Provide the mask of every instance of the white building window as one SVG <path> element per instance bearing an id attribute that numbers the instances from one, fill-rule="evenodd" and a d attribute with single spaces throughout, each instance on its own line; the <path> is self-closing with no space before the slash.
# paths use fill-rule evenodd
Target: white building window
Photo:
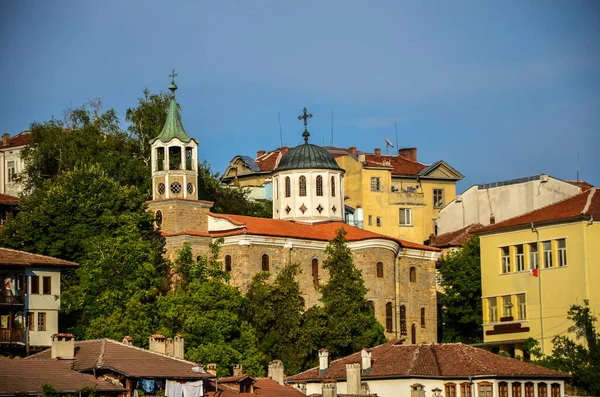
<path id="1" fill-rule="evenodd" d="M 381 191 L 381 178 L 379 177 L 371 177 L 371 191 Z"/>
<path id="2" fill-rule="evenodd" d="M 541 244 L 543 244 L 543 246 L 544 268 L 551 268 L 552 266 L 552 246 L 551 241 L 545 241 Z"/>
<path id="3" fill-rule="evenodd" d="M 299 196 L 304 197 L 307 195 L 307 191 L 306 178 L 305 176 L 300 176 L 299 179 Z"/>
<path id="4" fill-rule="evenodd" d="M 517 245 L 516 247 L 515 245 L 516 257 L 516 271 L 518 272 L 523 271 L 525 270 L 524 257 L 524 249 L 523 245 Z"/>
<path id="5" fill-rule="evenodd" d="M 560 267 L 565 266 L 567 265 L 566 246 L 566 240 L 564 239 L 561 239 L 557 240 L 558 261 L 558 266 Z"/>
<path id="6" fill-rule="evenodd" d="M 320 175 L 316 177 L 316 196 L 323 196 L 323 179 Z"/>
<path id="7" fill-rule="evenodd" d="M 501 252 L 501 269 L 503 274 L 511 272 L 510 259 L 510 248 L 508 247 L 502 247 L 500 248 Z"/>
<path id="8" fill-rule="evenodd" d="M 14 182 L 16 177 L 16 172 L 15 161 L 13 160 L 9 161 L 7 161 L 7 174 L 8 172 L 7 181 L 10 182 Z"/>
<path id="9" fill-rule="evenodd" d="M 399 224 L 402 226 L 408 226 L 412 225 L 412 210 L 409 208 L 400 208 L 399 211 L 399 219 L 400 217 Z"/>
<path id="10" fill-rule="evenodd" d="M 495 297 L 491 297 L 493 298 L 488 298 L 488 321 L 489 323 L 493 323 L 498 322 L 497 298 Z"/>
<path id="11" fill-rule="evenodd" d="M 331 196 L 334 197 L 336 196 L 335 191 L 336 191 L 335 186 L 335 177 L 333 176 L 331 176 Z"/>
<path id="12" fill-rule="evenodd" d="M 525 294 L 519 294 L 517 295 L 518 315 L 518 320 L 524 320 L 527 318 L 526 311 L 526 303 Z"/>

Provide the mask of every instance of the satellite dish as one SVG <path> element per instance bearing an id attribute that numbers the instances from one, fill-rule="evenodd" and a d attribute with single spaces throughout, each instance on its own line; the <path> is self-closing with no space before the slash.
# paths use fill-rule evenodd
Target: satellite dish
<path id="1" fill-rule="evenodd" d="M 386 144 L 391 147 L 393 148 L 394 146 L 392 142 L 386 137 L 385 138 Z"/>

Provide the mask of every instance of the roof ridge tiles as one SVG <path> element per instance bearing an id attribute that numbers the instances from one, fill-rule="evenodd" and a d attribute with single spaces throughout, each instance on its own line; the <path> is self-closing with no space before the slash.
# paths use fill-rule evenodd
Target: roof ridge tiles
<path id="1" fill-rule="evenodd" d="M 593 189 L 589 189 L 589 194 L 584 208 L 581 213 L 583 215 L 585 215 L 589 210 L 589 208 L 592 202 L 592 200 L 596 192 L 597 188 L 591 188 Z"/>
<path id="2" fill-rule="evenodd" d="M 114 340 L 106 338 L 104 338 L 104 340 L 112 343 L 118 345 L 152 354 L 162 357 L 168 358 L 174 360 L 184 363 L 193 365 L 197 366 L 199 364 L 198 363 L 178 358 L 161 353 L 157 352 L 147 349 L 127 344 Z"/>

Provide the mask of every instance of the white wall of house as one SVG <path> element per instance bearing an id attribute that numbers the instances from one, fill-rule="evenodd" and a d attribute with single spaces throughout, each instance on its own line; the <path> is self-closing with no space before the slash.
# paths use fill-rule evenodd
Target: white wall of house
<path id="1" fill-rule="evenodd" d="M 490 218 L 493 214 L 496 223 L 540 208 L 565 199 L 581 192 L 580 188 L 573 184 L 542 174 L 539 179 L 530 181 L 485 188 L 480 188 L 476 185 L 471 187 L 443 208 L 440 212 L 440 217 L 436 220 L 438 234 L 451 232 L 475 223 L 479 223 L 485 226 L 490 224 Z"/>
<path id="2" fill-rule="evenodd" d="M 0 194 L 5 194 L 13 196 L 16 196 L 23 191 L 22 185 L 9 180 L 9 176 L 11 165 L 17 175 L 24 170 L 25 166 L 20 154 L 24 146 L 19 146 L 0 150 Z"/>
<path id="3" fill-rule="evenodd" d="M 47 268 L 34 268 L 26 270 L 27 282 L 27 288 L 28 294 L 25 307 L 25 312 L 34 314 L 34 322 L 33 327 L 29 333 L 29 343 L 33 346 L 51 346 L 51 336 L 58 332 L 58 313 L 60 306 L 60 270 Z M 39 294 L 32 294 L 31 276 L 39 276 Z M 43 294 L 43 277 L 51 277 L 51 289 L 50 294 Z M 40 313 L 45 313 L 45 330 L 38 330 L 38 322 Z"/>

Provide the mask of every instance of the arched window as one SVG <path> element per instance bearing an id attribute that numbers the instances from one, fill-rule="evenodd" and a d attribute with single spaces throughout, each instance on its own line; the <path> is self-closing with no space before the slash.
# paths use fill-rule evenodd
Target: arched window
<path id="1" fill-rule="evenodd" d="M 231 255 L 226 255 L 225 258 L 225 271 L 230 272 L 231 272 L 232 268 L 232 260 Z"/>
<path id="2" fill-rule="evenodd" d="M 165 151 L 164 147 L 158 147 L 156 150 L 156 165 L 155 167 L 156 171 L 163 171 L 164 169 L 164 159 Z"/>
<path id="3" fill-rule="evenodd" d="M 500 382 L 499 381 L 498 386 L 499 397 L 508 397 L 508 383 L 506 382 Z"/>
<path id="4" fill-rule="evenodd" d="M 460 384 L 461 393 L 461 397 L 472 397 L 472 389 L 471 384 L 467 382 L 464 382 Z"/>
<path id="5" fill-rule="evenodd" d="M 317 258 L 313 258 L 312 261 L 312 272 L 313 282 L 316 286 L 317 285 L 319 281 L 318 272 L 318 260 Z"/>
<path id="6" fill-rule="evenodd" d="M 477 396 L 481 397 L 493 397 L 493 384 L 490 382 L 485 381 L 477 384 L 478 390 Z"/>
<path id="7" fill-rule="evenodd" d="M 416 336 L 417 331 L 416 324 L 413 323 L 411 326 L 411 342 L 412 344 L 416 344 L 417 342 L 417 334 Z"/>
<path id="8" fill-rule="evenodd" d="M 445 386 L 445 397 L 456 397 L 456 384 L 454 383 L 447 383 L 443 386 Z"/>
<path id="9" fill-rule="evenodd" d="M 285 180 L 285 197 L 291 197 L 291 186 L 290 177 L 286 177 Z"/>
<path id="10" fill-rule="evenodd" d="M 336 196 L 335 179 L 335 177 L 333 176 L 331 176 L 331 196 L 334 197 Z"/>
<path id="11" fill-rule="evenodd" d="M 425 328 L 426 327 L 425 316 L 425 308 L 421 308 L 421 328 Z"/>
<path id="12" fill-rule="evenodd" d="M 547 386 L 547 384 L 542 382 L 543 383 L 538 383 L 538 397 L 548 397 Z"/>
<path id="13" fill-rule="evenodd" d="M 375 313 L 375 306 L 374 302 L 369 300 L 368 302 L 367 300 L 367 307 L 369 307 L 373 312 L 374 315 Z"/>
<path id="14" fill-rule="evenodd" d="M 386 331 L 389 332 L 393 332 L 393 315 L 392 304 L 393 303 L 389 302 L 386 305 Z"/>
<path id="15" fill-rule="evenodd" d="M 552 383 L 551 386 L 551 397 L 560 397 L 561 395 L 561 388 L 560 384 L 556 383 Z"/>
<path id="16" fill-rule="evenodd" d="M 323 196 L 323 179 L 320 175 L 316 177 L 316 195 L 319 196 Z"/>
<path id="17" fill-rule="evenodd" d="M 306 196 L 306 177 L 304 176 L 300 176 L 299 179 L 299 196 L 303 197 Z"/>
<path id="18" fill-rule="evenodd" d="M 384 271 L 383 267 L 383 263 L 381 262 L 377 262 L 376 267 L 376 273 L 378 278 L 383 278 L 383 271 Z"/>
<path id="19" fill-rule="evenodd" d="M 523 394 L 520 393 L 522 392 L 521 388 L 521 383 L 519 382 L 512 382 L 512 395 L 515 397 L 519 397 Z"/>
<path id="20" fill-rule="evenodd" d="M 416 282 L 416 269 L 414 266 L 410 268 L 409 273 L 410 282 Z"/>
<path id="21" fill-rule="evenodd" d="M 535 395 L 534 389 L 534 385 L 532 382 L 529 382 L 525 383 L 525 397 L 534 397 Z"/>
<path id="22" fill-rule="evenodd" d="M 406 314 L 406 306 L 401 304 L 400 309 L 400 327 L 401 335 L 406 336 L 407 334 Z"/>
<path id="23" fill-rule="evenodd" d="M 268 271 L 270 270 L 269 261 L 269 257 L 267 254 L 263 254 L 262 257 L 262 271 Z"/>

